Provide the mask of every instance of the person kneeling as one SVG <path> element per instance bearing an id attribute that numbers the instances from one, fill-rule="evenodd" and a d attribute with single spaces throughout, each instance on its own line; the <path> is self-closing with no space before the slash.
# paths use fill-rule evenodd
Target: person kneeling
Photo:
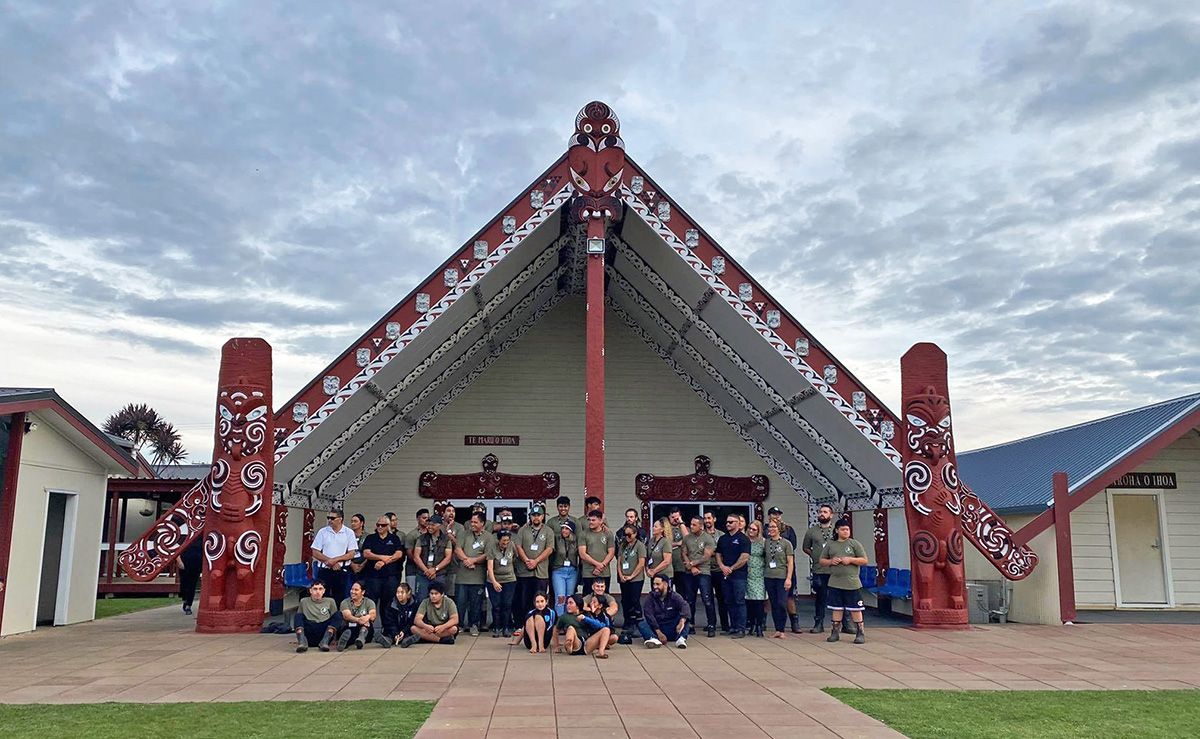
<path id="1" fill-rule="evenodd" d="M 335 600 L 326 596 L 325 584 L 318 579 L 309 586 L 309 596 L 301 599 L 293 622 L 298 644 L 295 650 L 300 653 L 306 652 L 312 644 L 316 643 L 321 651 L 329 651 L 330 645 L 343 623 Z"/>
<path id="2" fill-rule="evenodd" d="M 683 649 L 687 648 L 688 623 L 691 617 L 690 609 L 685 599 L 678 593 L 671 590 L 669 578 L 664 574 L 658 574 L 653 577 L 651 592 L 644 597 L 642 607 L 643 619 L 638 626 L 647 648 L 656 648 L 669 641 L 674 641 L 677 648 Z"/>
<path id="3" fill-rule="evenodd" d="M 392 644 L 400 644 L 402 640 L 411 635 L 415 615 L 419 605 L 412 596 L 412 588 L 406 583 L 400 583 L 396 589 L 395 594 L 388 606 L 384 609 L 382 617 L 384 637 Z"/>
<path id="4" fill-rule="evenodd" d="M 337 651 L 344 651 L 352 640 L 357 649 L 362 649 L 366 641 L 373 640 L 383 648 L 390 648 L 393 644 L 385 638 L 381 630 L 377 630 L 378 613 L 373 599 L 365 597 L 365 590 L 361 582 L 356 581 L 352 584 L 349 597 L 340 603 L 341 615 L 345 625 L 337 644 Z"/>
<path id="5" fill-rule="evenodd" d="M 515 634 L 516 638 L 511 645 L 523 642 L 532 654 L 546 651 L 550 645 L 552 636 L 555 630 L 556 611 L 549 607 L 549 602 L 547 594 L 539 591 L 534 598 L 534 608 L 528 612 L 522 629 Z"/>
<path id="6" fill-rule="evenodd" d="M 454 644 L 459 622 L 458 610 L 453 600 L 444 594 L 445 586 L 439 581 L 434 581 L 429 586 L 429 595 L 419 606 L 412 625 L 412 634 L 401 641 L 400 646 L 406 648 L 420 641 L 444 644 Z"/>

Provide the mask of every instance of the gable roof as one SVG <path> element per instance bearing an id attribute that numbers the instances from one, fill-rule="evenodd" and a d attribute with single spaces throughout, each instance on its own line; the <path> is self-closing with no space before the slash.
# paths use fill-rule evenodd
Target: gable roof
<path id="1" fill-rule="evenodd" d="M 138 462 L 112 438 L 103 432 L 63 399 L 51 388 L 0 388 L 0 413 L 5 415 L 19 412 L 36 413 L 56 430 L 95 460 L 103 465 L 113 474 L 127 473 L 136 476 L 139 472 Z"/>
<path id="2" fill-rule="evenodd" d="M 1127 471 L 1122 463 L 1157 440 L 1169 443 L 1200 421 L 1188 420 L 1200 412 L 1200 393 L 1194 393 L 1088 422 L 957 455 L 960 478 L 969 481 L 976 493 L 994 509 L 1002 513 L 1043 512 L 1053 499 L 1052 474 L 1060 471 L 1068 473 L 1069 493 L 1074 494 L 1086 487 L 1101 489 Z"/>
<path id="3" fill-rule="evenodd" d="M 892 412 L 655 183 L 630 157 L 626 158 L 615 193 L 625 211 L 609 238 L 607 303 L 612 315 L 625 322 L 786 482 L 812 502 L 845 498 L 870 499 L 900 491 L 900 455 L 891 442 L 898 424 Z M 357 488 L 565 295 L 584 292 L 585 230 L 570 217 L 567 206 L 578 193 L 564 154 L 415 289 L 277 411 L 276 493 L 296 506 L 338 500 Z"/>

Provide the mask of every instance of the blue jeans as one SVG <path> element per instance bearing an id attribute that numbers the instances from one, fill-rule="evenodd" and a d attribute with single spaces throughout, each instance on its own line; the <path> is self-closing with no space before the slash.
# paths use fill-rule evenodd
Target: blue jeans
<path id="1" fill-rule="evenodd" d="M 416 582 L 416 586 L 414 590 L 414 598 L 418 604 L 422 603 L 429 596 L 429 589 L 434 580 L 429 579 L 425 574 L 418 574 Z"/>
<path id="2" fill-rule="evenodd" d="M 554 607 L 559 617 L 565 613 L 565 602 L 567 597 L 575 592 L 579 576 L 578 567 L 560 567 L 551 573 L 552 586 L 555 599 Z"/>
<path id="3" fill-rule="evenodd" d="M 460 614 L 460 628 L 467 629 L 473 626 L 483 628 L 486 620 L 484 616 L 484 584 L 465 584 L 459 583 L 456 587 L 455 602 Z"/>
<path id="4" fill-rule="evenodd" d="M 775 631 L 782 632 L 786 630 L 787 618 L 786 606 L 787 596 L 787 591 L 784 587 L 785 580 L 781 578 L 766 578 L 764 582 L 766 592 L 770 601 L 770 605 Z"/>
<path id="5" fill-rule="evenodd" d="M 501 591 L 497 592 L 493 587 L 490 594 L 493 616 L 493 631 L 513 628 L 512 608 L 517 586 L 517 582 L 501 583 Z"/>
<path id="6" fill-rule="evenodd" d="M 675 631 L 677 624 L 663 625 L 659 627 L 668 641 L 674 641 L 681 637 L 686 637 L 690 632 L 689 626 L 686 622 L 680 634 Z M 653 638 L 657 639 L 657 636 L 652 628 L 643 620 L 638 623 L 638 628 L 643 639 L 646 640 Z"/>
<path id="7" fill-rule="evenodd" d="M 747 620 L 746 598 L 747 582 L 745 578 L 731 578 L 725 578 L 723 587 L 727 609 L 729 615 L 731 631 L 745 631 Z"/>

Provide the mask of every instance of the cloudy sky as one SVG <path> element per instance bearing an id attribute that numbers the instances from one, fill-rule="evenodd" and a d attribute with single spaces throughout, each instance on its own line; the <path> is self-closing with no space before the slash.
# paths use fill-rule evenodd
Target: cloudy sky
<path id="1" fill-rule="evenodd" d="M 977 447 L 1200 389 L 1200 16 L 1193 2 L 755 4 L 753 12 L 715 3 L 430 3 L 426 4 L 246 3 L 55 3 L 0 1 L 0 385 L 51 386 L 96 422 L 129 400 L 151 403 L 182 428 L 193 458 L 208 459 L 218 346 L 231 335 L 263 335 L 276 349 L 276 394 L 286 399 L 563 152 L 577 110 L 591 98 L 606 100 L 619 112 L 628 152 L 893 409 L 898 404 L 898 357 L 916 340 L 935 340 L 949 353 L 960 448 Z"/>

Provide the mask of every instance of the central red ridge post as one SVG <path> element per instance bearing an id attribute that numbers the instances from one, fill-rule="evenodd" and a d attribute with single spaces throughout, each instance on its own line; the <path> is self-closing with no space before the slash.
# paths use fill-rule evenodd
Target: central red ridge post
<path id="1" fill-rule="evenodd" d="M 595 239 L 604 244 L 604 218 L 589 221 L 588 236 L 589 251 L 586 269 L 586 365 L 585 396 L 585 463 L 584 486 L 586 495 L 604 499 L 605 409 L 605 347 L 604 324 L 605 308 L 604 251 L 602 247 L 599 254 L 591 253 Z"/>

